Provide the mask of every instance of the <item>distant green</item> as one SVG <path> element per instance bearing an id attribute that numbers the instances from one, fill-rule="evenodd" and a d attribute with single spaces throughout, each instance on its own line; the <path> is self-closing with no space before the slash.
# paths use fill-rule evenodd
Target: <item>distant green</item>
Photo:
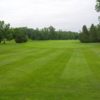
<path id="1" fill-rule="evenodd" d="M 6 43 L 4 46 L 4 44 L 0 44 L 0 100 L 100 100 L 100 43 L 93 43 L 87 44 L 83 43 L 83 44 L 78 41 L 68 40 L 51 40 L 47 41 L 30 41 L 24 44 L 17 44 L 13 42 Z"/>

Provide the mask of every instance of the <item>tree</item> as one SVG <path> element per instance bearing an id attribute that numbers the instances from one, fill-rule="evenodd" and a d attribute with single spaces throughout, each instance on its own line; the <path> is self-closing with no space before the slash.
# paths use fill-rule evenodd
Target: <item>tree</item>
<path id="1" fill-rule="evenodd" d="M 45 29 L 44 27 L 41 31 L 42 36 L 42 40 L 48 40 L 49 38 L 49 29 L 45 27 Z"/>
<path id="2" fill-rule="evenodd" d="M 97 42 L 100 42 L 100 24 L 98 24 L 96 28 L 97 34 Z"/>
<path id="3" fill-rule="evenodd" d="M 1 32 L 0 33 L 0 44 L 3 39 L 3 36 Z"/>
<path id="4" fill-rule="evenodd" d="M 5 22 L 4 21 L 0 21 L 0 42 L 3 41 L 4 45 L 7 38 L 7 36 L 9 32 L 10 24 L 5 24 Z"/>
<path id="5" fill-rule="evenodd" d="M 96 6 L 95 7 L 97 12 L 100 12 L 100 0 L 97 0 L 96 2 Z"/>
<path id="6" fill-rule="evenodd" d="M 89 37 L 90 42 L 97 42 L 97 33 L 96 28 L 93 23 L 90 28 Z"/>
<path id="7" fill-rule="evenodd" d="M 14 28 L 10 28 L 10 24 L 5 24 L 4 21 L 0 21 L 0 43 L 3 41 L 4 44 L 6 40 L 10 41 L 10 40 L 14 39 L 16 43 L 20 43 L 27 42 L 28 40 L 28 38 L 34 40 L 51 40 L 49 39 L 54 40 L 58 40 L 58 39 L 62 40 L 73 39 L 77 39 L 79 38 L 79 34 L 74 32 L 66 31 L 56 31 L 54 27 L 53 26 L 47 27 L 40 29 L 36 28 L 38 29 L 34 29 L 25 27 Z"/>
<path id="8" fill-rule="evenodd" d="M 82 32 L 80 34 L 80 41 L 86 43 L 90 42 L 89 41 L 89 33 L 87 28 L 85 24 L 82 29 Z"/>
<path id="9" fill-rule="evenodd" d="M 23 43 L 28 41 L 28 37 L 27 33 L 26 28 L 15 28 L 14 31 L 14 38 L 16 43 Z"/>
<path id="10" fill-rule="evenodd" d="M 51 26 L 47 29 L 49 29 L 50 39 L 54 39 L 53 40 L 56 38 L 56 34 L 55 29 L 53 26 Z"/>

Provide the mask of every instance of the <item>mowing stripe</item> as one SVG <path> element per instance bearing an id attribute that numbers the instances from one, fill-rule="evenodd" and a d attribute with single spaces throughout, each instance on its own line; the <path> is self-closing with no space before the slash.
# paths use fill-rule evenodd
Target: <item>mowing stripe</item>
<path id="1" fill-rule="evenodd" d="M 17 53 L 17 54 L 12 56 L 12 55 L 8 58 L 5 59 L 5 56 L 3 60 L 2 58 L 0 61 L 0 68 L 3 66 L 8 65 L 18 62 L 19 62 L 27 57 L 32 55 L 35 56 L 39 53 L 40 54 L 46 52 L 44 51 L 48 51 L 46 48 L 45 50 L 43 49 L 39 50 L 35 50 L 34 52 L 34 50 L 27 53 L 23 55 L 23 53 L 19 54 L 21 53 Z M 17 64 L 15 64 L 15 65 L 16 65 Z"/>
<path id="2" fill-rule="evenodd" d="M 95 77 L 99 78 L 100 80 L 100 58 L 98 54 L 96 54 L 98 53 L 92 50 L 94 49 L 89 48 L 88 49 L 84 49 L 84 53 L 85 59 L 86 59 L 89 66 L 93 73 L 94 73 Z"/>
<path id="3" fill-rule="evenodd" d="M 19 62 L 19 64 L 17 61 L 16 65 L 17 64 L 14 68 L 12 67 L 10 67 L 11 66 L 13 65 L 8 66 L 11 68 L 9 68 L 9 70 L 4 73 L 2 73 L 1 77 L 0 75 L 0 80 L 2 80 L 0 84 L 0 85 L 1 87 L 2 85 L 1 84 L 5 85 L 3 84 L 10 84 L 10 86 L 12 82 L 15 83 L 17 83 L 18 80 L 19 82 L 23 80 L 25 81 L 26 77 L 27 78 L 31 79 L 29 78 L 33 77 L 34 74 L 33 73 L 35 70 L 40 68 L 43 67 L 44 64 L 48 63 L 48 61 L 53 60 L 56 56 L 63 52 L 61 51 L 63 50 L 56 50 L 55 52 L 55 49 L 53 49 L 51 50 L 46 53 L 46 52 L 41 55 L 39 53 L 38 58 L 35 59 L 34 57 L 32 61 L 32 57 L 30 60 L 28 58 L 25 62 L 27 63 L 24 64 Z M 9 83 L 5 83 L 4 79 L 5 80 Z M 10 78 L 10 82 L 9 80 Z M 4 83 L 2 83 L 3 81 Z"/>
<path id="4" fill-rule="evenodd" d="M 74 80 L 77 79 L 75 80 L 80 79 L 86 78 L 85 79 L 89 78 L 92 74 L 92 73 L 85 59 L 83 54 L 82 53 L 81 49 L 75 49 L 71 58 L 67 64 L 65 69 L 64 70 L 63 75 L 62 73 L 62 78 L 65 79 L 70 79 Z"/>
<path id="5" fill-rule="evenodd" d="M 28 86 L 36 85 L 41 82 L 44 82 L 39 85 L 43 85 L 44 84 L 46 87 L 47 82 L 51 83 L 50 81 L 54 81 L 53 83 L 55 83 L 57 79 L 58 79 L 61 74 L 63 69 L 64 69 L 66 62 L 67 59 L 69 59 L 71 53 L 71 50 L 69 50 L 70 52 L 67 51 L 69 49 L 65 50 L 67 49 L 64 50 L 60 49 L 61 50 L 57 50 L 55 53 L 53 49 L 53 53 L 49 55 L 45 56 L 42 58 L 40 58 L 35 61 L 29 65 L 30 67 L 25 66 L 14 69 L 16 70 L 11 70 L 8 74 L 8 76 L 6 73 L 6 79 L 7 77 L 6 81 L 7 81 L 7 83 L 3 83 L 4 82 L 5 78 L 4 75 L 2 78 L 4 78 L 3 81 L 3 82 L 0 83 L 0 84 L 3 88 L 4 89 L 5 87 L 8 88 L 19 86 L 19 84 L 22 84 L 26 87 L 24 88 L 28 88 L 25 86 L 30 85 Z M 54 62 L 59 62 L 59 64 L 57 64 Z M 9 80 L 10 78 L 10 82 L 8 81 L 7 80 L 7 78 Z M 69 54 L 67 56 L 66 52 Z M 20 87 L 19 87 L 17 88 L 22 88 Z M 44 83 L 46 83 L 45 85 Z"/>

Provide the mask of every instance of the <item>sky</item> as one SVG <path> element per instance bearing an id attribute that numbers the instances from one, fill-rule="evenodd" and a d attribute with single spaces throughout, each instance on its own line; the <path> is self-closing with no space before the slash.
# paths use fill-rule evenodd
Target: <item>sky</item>
<path id="1" fill-rule="evenodd" d="M 89 28 L 91 24 L 98 24 L 98 19 L 99 13 L 96 12 L 95 9 L 96 0 L 0 0 L 0 20 L 4 20 L 6 23 L 10 23 L 11 27 L 21 27 L 40 28 L 47 27 L 51 25 L 55 27 L 56 29 L 60 29 L 68 31 L 76 31 L 76 32 L 80 31 L 83 25 L 87 25 Z"/>

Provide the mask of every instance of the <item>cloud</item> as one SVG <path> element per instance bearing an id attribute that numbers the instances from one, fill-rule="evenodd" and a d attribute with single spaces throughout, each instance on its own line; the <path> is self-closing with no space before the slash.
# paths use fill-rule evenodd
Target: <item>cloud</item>
<path id="1" fill-rule="evenodd" d="M 69 30 L 75 31 L 79 31 L 84 23 L 89 26 L 89 25 L 93 23 L 97 24 L 98 23 L 98 19 L 97 19 L 99 14 L 96 13 L 94 9 L 95 4 L 95 0 L 81 0 L 83 1 L 77 0 L 0 0 L 0 19 L 10 23 L 13 27 L 20 26 L 27 26 L 35 28 L 38 27 L 42 27 L 52 25 L 58 29 Z"/>

